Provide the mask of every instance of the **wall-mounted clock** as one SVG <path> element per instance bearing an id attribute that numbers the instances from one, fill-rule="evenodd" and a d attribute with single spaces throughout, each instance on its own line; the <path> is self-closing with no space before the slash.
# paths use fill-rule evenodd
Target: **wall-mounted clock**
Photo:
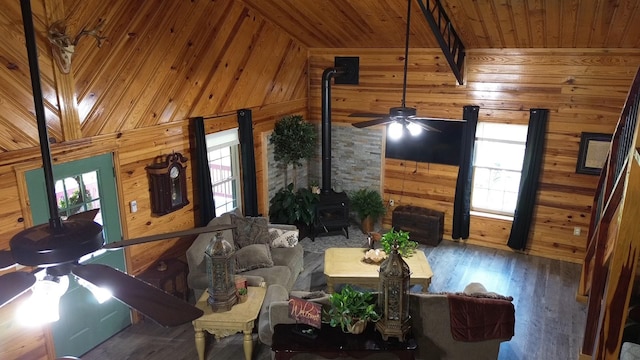
<path id="1" fill-rule="evenodd" d="M 186 182 L 186 162 L 188 159 L 179 153 L 174 153 L 164 156 L 157 156 L 153 164 L 146 167 L 149 178 L 152 213 L 156 215 L 163 215 L 172 212 L 181 208 L 188 204 Z"/>

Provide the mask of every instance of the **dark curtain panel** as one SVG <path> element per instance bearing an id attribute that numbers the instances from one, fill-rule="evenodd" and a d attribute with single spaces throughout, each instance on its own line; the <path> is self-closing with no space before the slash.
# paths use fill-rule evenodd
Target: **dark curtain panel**
<path id="1" fill-rule="evenodd" d="M 465 106 L 463 109 L 463 117 L 466 121 L 465 127 L 463 133 L 462 148 L 454 202 L 452 237 L 454 239 L 466 239 L 469 237 L 470 217 L 470 209 L 473 167 L 473 158 L 475 143 L 475 136 L 479 111 L 479 106 Z"/>
<path id="2" fill-rule="evenodd" d="M 195 203 L 199 205 L 196 211 L 198 214 L 199 226 L 205 226 L 216 216 L 214 199 L 211 184 L 211 179 L 210 170 L 208 164 L 208 160 L 203 117 L 191 118 L 191 125 L 190 123 L 192 137 L 191 156 L 193 160 L 193 174 L 195 182 L 193 187 L 194 193 Z"/>
<path id="3" fill-rule="evenodd" d="M 256 172 L 254 148 L 252 114 L 251 110 L 247 109 L 242 109 L 237 112 L 239 127 L 239 137 L 241 157 L 242 167 L 243 195 L 243 210 L 245 216 L 258 216 L 257 189 Z"/>
<path id="4" fill-rule="evenodd" d="M 518 250 L 524 250 L 527 242 L 534 210 L 539 178 L 543 160 L 548 113 L 548 109 L 531 109 L 527 138 L 520 183 L 519 188 L 519 194 L 514 215 L 511 231 L 507 245 L 512 248 Z"/>

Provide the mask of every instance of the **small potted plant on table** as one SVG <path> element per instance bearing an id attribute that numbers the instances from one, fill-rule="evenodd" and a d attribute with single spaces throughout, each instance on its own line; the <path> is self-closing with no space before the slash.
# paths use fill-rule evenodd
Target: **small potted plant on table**
<path id="1" fill-rule="evenodd" d="M 244 288 L 241 288 L 237 289 L 238 301 L 238 303 L 244 303 L 248 298 L 248 290 L 245 286 Z"/>
<path id="2" fill-rule="evenodd" d="M 398 251 L 402 257 L 409 257 L 415 253 L 417 246 L 417 242 L 409 240 L 409 233 L 401 230 L 395 231 L 393 227 L 391 230 L 386 233 L 382 236 L 380 241 L 382 246 L 385 253 L 390 254 L 394 241 L 397 241 L 398 247 Z"/>
<path id="3" fill-rule="evenodd" d="M 356 334 L 362 333 L 369 321 L 378 321 L 380 317 L 375 308 L 375 303 L 372 293 L 355 290 L 346 284 L 341 291 L 331 294 L 329 298 L 330 306 L 328 310 L 324 310 L 325 318 L 332 327 L 339 327 L 345 332 Z"/>

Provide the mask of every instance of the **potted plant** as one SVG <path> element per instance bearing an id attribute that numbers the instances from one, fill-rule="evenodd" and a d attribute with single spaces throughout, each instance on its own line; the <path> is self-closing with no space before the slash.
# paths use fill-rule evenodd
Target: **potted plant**
<path id="1" fill-rule="evenodd" d="M 404 257 L 409 257 L 415 253 L 417 246 L 417 242 L 409 240 L 409 233 L 401 230 L 395 231 L 393 227 L 391 230 L 386 233 L 381 237 L 380 241 L 382 246 L 385 253 L 390 254 L 391 252 L 392 246 L 397 240 L 399 254 Z"/>
<path id="2" fill-rule="evenodd" d="M 238 301 L 240 303 L 244 303 L 248 298 L 248 289 L 245 287 L 237 289 Z"/>
<path id="3" fill-rule="evenodd" d="M 301 115 L 289 115 L 283 117 L 276 122 L 274 129 L 269 139 L 271 144 L 274 145 L 274 159 L 284 167 L 285 171 L 285 183 L 287 183 L 286 175 L 286 171 L 289 165 L 292 165 L 294 170 L 293 183 L 296 184 L 296 168 L 302 166 L 301 159 L 310 159 L 314 154 L 316 146 L 316 140 L 317 136 L 315 127 L 310 123 L 306 122 Z"/>
<path id="4" fill-rule="evenodd" d="M 361 333 L 365 329 L 368 322 L 371 321 L 375 322 L 379 320 L 380 316 L 375 309 L 375 301 L 372 293 L 355 290 L 348 285 L 345 285 L 340 292 L 333 293 L 329 297 L 330 306 L 324 310 L 325 320 L 333 327 L 340 326 L 343 332 L 348 332 L 356 334 Z"/>
<path id="5" fill-rule="evenodd" d="M 289 185 L 279 190 L 270 201 L 269 212 L 269 218 L 271 223 L 290 224 L 298 226 L 301 233 L 299 238 L 302 238 L 303 232 L 312 224 L 315 214 L 315 205 L 319 200 L 319 195 L 306 188 L 301 188 L 294 192 L 294 184 L 290 183 Z"/>
<path id="6" fill-rule="evenodd" d="M 379 192 L 375 190 L 367 189 L 363 188 L 358 190 L 351 194 L 350 199 L 350 206 L 359 216 L 363 233 L 369 233 L 373 231 L 374 224 L 377 222 L 380 217 L 386 213 L 386 209 L 382 198 Z"/>

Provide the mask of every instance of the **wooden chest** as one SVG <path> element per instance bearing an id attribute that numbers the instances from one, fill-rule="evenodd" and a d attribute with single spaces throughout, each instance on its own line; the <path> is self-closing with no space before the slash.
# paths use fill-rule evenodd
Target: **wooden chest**
<path id="1" fill-rule="evenodd" d="M 410 232 L 410 240 L 426 245 L 437 246 L 442 239 L 444 230 L 444 213 L 440 211 L 414 206 L 407 205 L 405 206 L 399 206 L 394 209 L 392 216 L 392 225 L 395 230 L 400 230 Z"/>

